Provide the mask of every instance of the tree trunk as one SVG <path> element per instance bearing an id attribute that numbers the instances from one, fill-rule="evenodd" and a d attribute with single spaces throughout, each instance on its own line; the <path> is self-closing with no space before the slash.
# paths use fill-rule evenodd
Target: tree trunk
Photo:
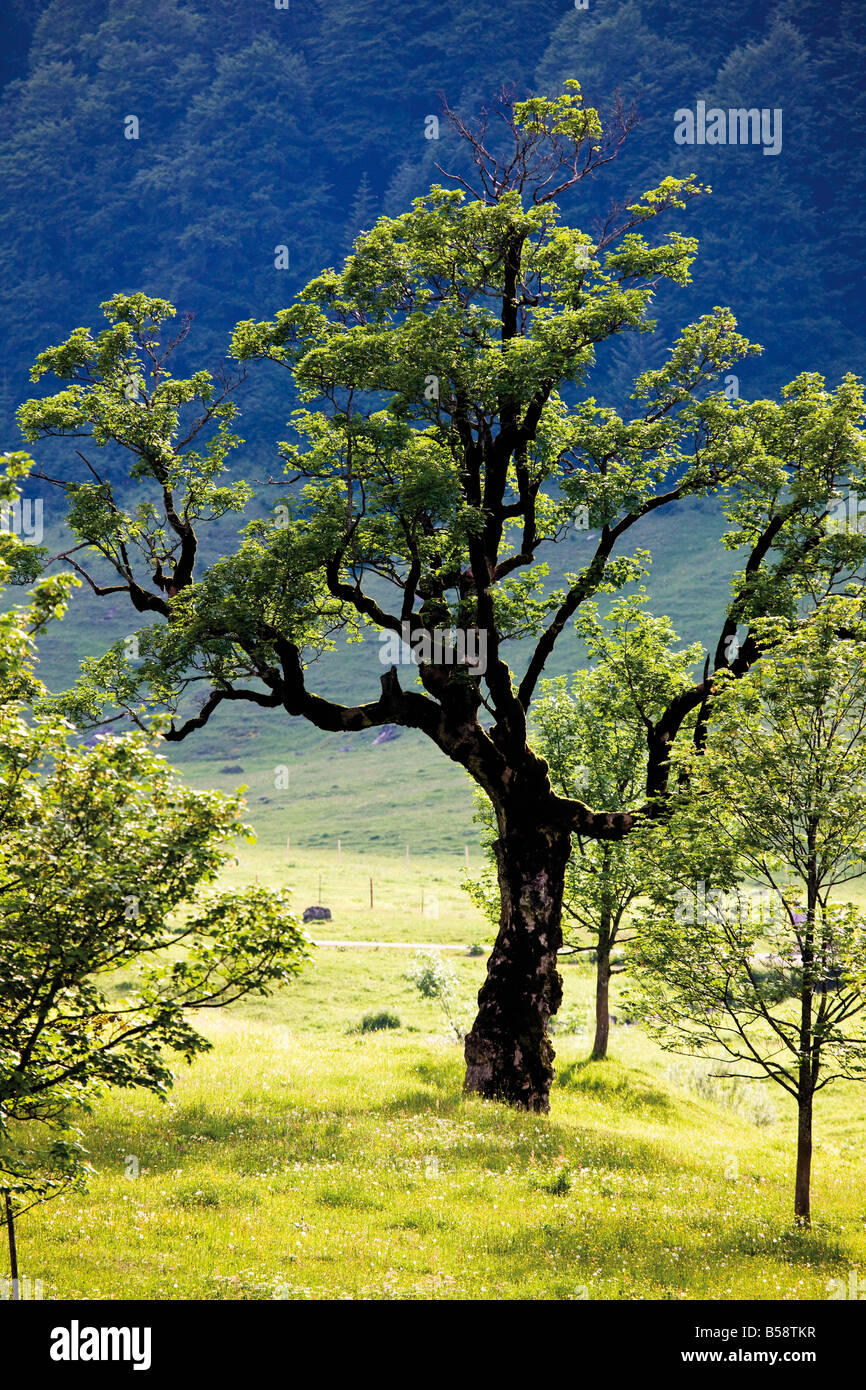
<path id="1" fill-rule="evenodd" d="M 817 858 L 814 845 L 815 825 L 810 823 L 808 830 L 809 842 L 806 917 L 801 939 L 802 978 L 801 987 L 801 1012 L 799 1036 L 798 1105 L 798 1135 L 795 1189 L 795 1217 L 801 1220 L 806 1226 L 810 1225 L 810 1184 L 811 1174 L 813 1101 L 818 1072 L 817 1057 L 813 1056 L 814 1039 L 812 1014 L 813 1004 L 815 931 L 817 902 Z"/>
<path id="2" fill-rule="evenodd" d="M 479 1012 L 465 1042 L 466 1073 L 464 1090 L 540 1113 L 549 1110 L 549 1093 L 554 1074 L 554 1052 L 547 1030 L 549 1018 L 557 1012 L 562 998 L 562 981 L 557 969 L 557 955 L 562 943 L 561 916 L 565 869 L 570 852 L 570 835 L 561 831 L 522 825 L 516 829 L 508 828 L 495 845 L 501 901 L 499 934 L 489 960 L 487 976 L 478 997 Z"/>
<path id="3" fill-rule="evenodd" d="M 4 1192 L 5 1206 L 5 1214 L 8 1233 L 12 1295 L 12 1300 L 20 1300 L 20 1283 L 19 1278 L 13 1206 L 11 1196 L 8 1190 Z"/>
<path id="4" fill-rule="evenodd" d="M 597 952 L 596 995 L 596 1006 L 595 1015 L 596 1027 L 592 1053 L 592 1060 L 604 1060 L 607 1055 L 609 1035 L 609 986 L 611 975 L 611 952 L 609 936 L 609 927 L 602 923 L 599 933 Z"/>
<path id="5" fill-rule="evenodd" d="M 806 1226 L 810 1225 L 810 1190 L 812 1143 L 812 1119 L 813 1097 L 811 1093 L 799 1098 L 798 1119 L 798 1136 L 795 1193 L 795 1217 L 799 1218 Z"/>

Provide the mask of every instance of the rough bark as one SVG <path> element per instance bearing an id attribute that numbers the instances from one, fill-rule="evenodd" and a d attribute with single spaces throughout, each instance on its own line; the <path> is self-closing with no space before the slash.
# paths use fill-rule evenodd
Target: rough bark
<path id="1" fill-rule="evenodd" d="M 501 898 L 500 927 L 489 961 L 487 976 L 478 997 L 479 1012 L 465 1043 L 466 1071 L 465 1090 L 536 1112 L 549 1111 L 549 1094 L 554 1075 L 554 1052 L 548 1033 L 548 1020 L 560 1007 L 563 986 L 557 968 L 557 956 L 562 943 L 561 916 L 565 869 L 570 850 L 570 836 L 562 830 L 523 826 L 506 829 L 495 845 Z"/>

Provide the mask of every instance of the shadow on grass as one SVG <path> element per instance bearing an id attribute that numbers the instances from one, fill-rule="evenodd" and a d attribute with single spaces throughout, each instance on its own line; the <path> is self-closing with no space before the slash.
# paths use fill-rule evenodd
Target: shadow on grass
<path id="1" fill-rule="evenodd" d="M 332 1209 L 346 1209 L 364 1211 L 377 1211 L 383 1209 L 383 1203 L 347 1185 L 342 1187 L 330 1186 L 319 1191 L 314 1197 L 316 1205 Z"/>
<path id="2" fill-rule="evenodd" d="M 225 1177 L 221 1181 L 203 1180 L 199 1183 L 189 1182 L 183 1183 L 165 1197 L 165 1207 L 187 1210 L 207 1208 L 227 1208 L 258 1207 L 261 1202 L 260 1193 L 253 1187 L 247 1186 L 243 1187 Z"/>
<path id="3" fill-rule="evenodd" d="M 132 1115 L 113 1116 L 110 1125 L 85 1121 L 85 1146 L 97 1168 L 104 1173 L 122 1175 L 127 1154 L 137 1158 L 141 1171 L 156 1177 L 175 1172 L 187 1162 L 215 1164 L 239 1174 L 257 1174 L 262 1170 L 296 1163 L 317 1165 L 324 1161 L 348 1162 L 357 1154 L 357 1139 L 342 1113 L 289 1108 L 282 1114 L 256 1114 L 243 1107 L 228 1109 L 211 1108 L 205 1103 L 197 1103 L 143 1118 Z"/>
<path id="4" fill-rule="evenodd" d="M 463 1060 L 461 1054 L 458 1062 L 451 1058 L 439 1060 L 426 1059 L 412 1063 L 412 1069 L 414 1075 L 427 1085 L 448 1094 L 462 1091 L 462 1066 Z"/>
<path id="5" fill-rule="evenodd" d="M 454 1115 L 463 1107 L 462 1091 L 443 1088 L 440 1092 L 429 1089 L 412 1089 L 403 1091 L 392 1098 L 367 1107 L 366 1114 L 374 1110 L 383 1116 L 390 1117 L 417 1114 L 433 1114 L 441 1117 Z"/>
<path id="6" fill-rule="evenodd" d="M 581 1059 L 566 1064 L 558 1071 L 555 1084 L 571 1092 L 605 1102 L 632 1113 L 648 1112 L 659 1117 L 670 1117 L 677 1112 L 669 1095 L 651 1084 L 638 1072 L 626 1069 L 616 1062 Z"/>
<path id="7" fill-rule="evenodd" d="M 123 1155 L 136 1154 L 142 1168 L 155 1176 L 173 1171 L 191 1161 L 218 1165 L 239 1175 L 278 1174 L 295 1165 L 371 1164 L 383 1132 L 379 1126 L 420 1118 L 423 1124 L 416 1143 L 424 1153 L 439 1151 L 442 1120 L 458 1126 L 449 1137 L 449 1156 L 459 1169 L 477 1168 L 499 1174 L 516 1162 L 519 1170 L 550 1165 L 553 1173 L 564 1163 L 652 1173 L 667 1160 L 655 1137 L 630 1134 L 626 1147 L 616 1124 L 617 1112 L 651 1119 L 676 1120 L 677 1105 L 645 1077 L 615 1061 L 600 1063 L 583 1060 L 563 1064 L 557 1079 L 561 1111 L 567 1096 L 578 1102 L 569 1115 L 557 1113 L 556 1091 L 553 1115 L 533 1116 L 497 1103 L 462 1094 L 462 1059 L 456 1054 L 415 1058 L 389 1094 L 361 1093 L 316 1105 L 287 1102 L 276 1105 L 272 1094 L 263 1113 L 249 1104 L 222 1108 L 198 1097 L 159 1116 L 115 1116 L 109 1129 L 98 1124 L 88 1134 L 88 1145 L 100 1169 L 123 1171 Z M 611 1113 L 598 1115 L 604 1127 L 581 1125 L 579 1106 L 582 1097 L 606 1103 Z M 378 1157 L 391 1160 L 389 1137 Z M 686 1169 L 702 1166 L 685 1160 Z"/>
<path id="8" fill-rule="evenodd" d="M 766 1260 L 769 1254 L 787 1264 L 836 1272 L 850 1257 L 849 1252 L 833 1231 L 818 1221 L 809 1229 L 795 1225 L 792 1217 L 790 1225 L 769 1236 L 756 1225 L 745 1225 L 727 1232 L 723 1242 L 724 1253 L 751 1256 Z"/>
<path id="9" fill-rule="evenodd" d="M 394 1230 L 406 1230 L 429 1234 L 453 1229 L 455 1223 L 435 1214 L 427 1209 L 423 1208 L 417 1211 L 409 1213 L 388 1223 L 388 1228 Z"/>

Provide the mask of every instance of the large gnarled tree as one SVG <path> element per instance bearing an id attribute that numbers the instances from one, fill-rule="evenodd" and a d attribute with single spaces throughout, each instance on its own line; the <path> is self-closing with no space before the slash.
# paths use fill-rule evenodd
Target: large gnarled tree
<path id="1" fill-rule="evenodd" d="M 674 230 L 654 246 L 640 229 L 702 191 L 692 180 L 666 179 L 590 235 L 563 223 L 557 204 L 613 157 L 629 123 L 615 120 L 608 136 L 573 82 L 557 100 L 501 101 L 477 128 L 450 114 L 471 156 L 451 188 L 436 186 L 408 212 L 361 235 L 342 271 L 323 272 L 271 321 L 238 324 L 232 344 L 236 376 L 168 376 L 170 304 L 140 295 L 117 296 L 105 306 L 111 325 L 94 338 L 85 328 L 38 358 L 33 378 L 53 372 L 68 384 L 59 394 L 21 407 L 24 436 L 83 436 L 130 452 L 134 490 L 114 486 L 105 468 L 63 478 L 78 546 L 55 559 L 78 567 L 99 593 L 124 593 L 149 622 L 140 635 L 140 662 L 128 664 L 121 643 L 88 670 L 92 708 L 108 697 L 132 712 L 151 699 L 174 712 L 169 738 L 185 739 L 231 701 L 252 701 L 338 732 L 389 723 L 419 729 L 483 788 L 497 817 L 501 924 L 466 1050 L 466 1089 L 536 1110 L 547 1109 L 554 1067 L 546 1025 L 560 1004 L 561 899 L 572 835 L 615 839 L 664 805 L 671 742 L 683 731 L 698 738 L 708 717 L 714 669 L 747 670 L 759 651 L 747 628 L 754 613 L 788 610 L 803 593 L 822 593 L 860 560 L 860 539 L 824 528 L 828 502 L 856 466 L 862 398 L 852 378 L 830 393 L 818 376 L 799 377 L 780 402 L 727 400 L 718 378 L 752 351 L 728 310 L 717 308 L 685 329 L 660 368 L 640 375 L 627 413 L 620 415 L 588 398 L 585 385 L 599 345 L 621 334 L 651 331 L 650 304 L 660 286 L 687 282 L 697 243 Z M 730 549 L 745 549 L 724 625 L 697 679 L 647 730 L 649 775 L 642 807 L 592 807 L 554 791 L 545 762 L 528 746 L 527 719 L 542 672 L 582 602 L 636 578 L 641 556 L 623 554 L 623 544 L 641 519 L 686 497 L 727 495 Z M 256 362 L 284 369 L 294 389 L 293 440 L 281 446 L 287 476 L 277 515 L 250 523 L 240 546 L 195 576 L 197 539 L 203 523 L 246 504 L 250 490 L 224 477 L 234 412 L 230 393 Z M 315 692 L 309 665 L 339 634 L 366 629 L 419 639 L 445 628 L 484 636 L 485 670 L 433 656 L 408 674 L 392 665 L 367 703 L 342 705 Z M 563 575 L 555 547 L 587 520 L 594 539 L 576 573 Z M 205 681 L 210 692 L 195 712 L 188 703 Z"/>

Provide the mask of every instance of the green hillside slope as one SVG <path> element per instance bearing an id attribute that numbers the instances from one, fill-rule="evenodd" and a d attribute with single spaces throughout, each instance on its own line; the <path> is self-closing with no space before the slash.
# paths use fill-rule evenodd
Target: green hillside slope
<path id="1" fill-rule="evenodd" d="M 301 720 L 237 703 L 219 712 L 209 725 L 179 745 L 166 745 L 166 753 L 194 786 L 227 788 L 247 785 L 250 818 L 264 846 L 275 848 L 291 836 L 293 846 L 310 849 L 335 845 L 337 837 L 352 850 L 401 855 L 407 842 L 427 854 L 453 854 L 478 838 L 472 823 L 472 788 L 463 771 L 440 754 L 422 734 L 404 729 L 392 741 L 376 744 L 378 729 L 350 735 L 323 734 Z M 670 614 L 683 641 L 715 642 L 729 589 L 728 580 L 735 559 L 717 543 L 724 524 L 715 505 L 694 502 L 648 518 L 637 531 L 635 545 L 649 550 L 654 558 L 648 586 L 654 611 Z M 41 643 L 41 675 L 54 690 L 74 682 L 80 661 L 135 630 L 135 613 L 119 598 L 97 599 L 83 589 L 76 594 L 68 616 Z M 341 645 L 308 672 L 309 687 L 344 702 L 375 698 L 382 669 L 377 641 Z M 565 633 L 546 672 L 550 676 L 573 670 L 584 660 L 574 633 Z M 579 568 L 591 550 L 591 537 L 581 536 L 556 551 L 560 572 Z M 513 648 L 514 664 L 520 668 L 521 649 Z M 404 682 L 413 679 L 407 667 Z"/>

